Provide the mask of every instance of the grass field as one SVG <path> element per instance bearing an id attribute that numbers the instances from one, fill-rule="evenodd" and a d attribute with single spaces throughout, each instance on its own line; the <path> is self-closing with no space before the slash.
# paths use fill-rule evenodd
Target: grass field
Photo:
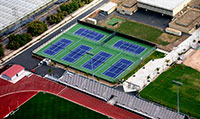
<path id="1" fill-rule="evenodd" d="M 119 27 L 113 29 L 115 29 L 115 30 L 129 35 L 138 37 L 139 38 L 144 39 L 148 41 L 162 45 L 167 45 L 171 43 L 166 41 L 160 40 L 159 39 L 158 41 L 159 35 L 160 37 L 163 32 L 159 29 L 153 27 L 138 23 L 132 21 L 126 20 L 126 21 L 122 23 Z"/>
<path id="2" fill-rule="evenodd" d="M 141 91 L 140 96 L 144 98 L 161 104 L 171 108 L 176 109 L 177 103 L 177 86 L 171 82 L 174 80 L 181 82 L 183 84 L 180 88 L 180 111 L 186 114 L 191 113 L 192 116 L 197 118 L 199 119 L 200 117 L 200 72 L 197 71 L 191 68 L 184 65 L 173 65 L 173 68 L 171 68 L 162 74 L 153 82 L 143 90 Z"/>
<path id="3" fill-rule="evenodd" d="M 103 45 L 101 45 L 103 41 L 111 35 L 111 34 L 108 33 L 103 31 L 97 30 L 94 28 L 89 27 L 81 24 L 77 24 L 69 30 L 60 36 L 55 40 L 45 46 L 35 53 L 38 55 L 44 57 L 46 57 L 64 65 L 66 65 L 75 69 L 77 69 L 86 73 L 93 74 L 97 77 L 101 78 L 110 82 L 114 83 L 118 81 L 129 72 L 136 66 L 141 62 L 141 58 L 144 59 L 152 53 L 155 49 L 156 48 L 139 42 L 134 41 L 134 39 L 129 40 L 122 37 L 116 35 Z M 106 52 L 112 55 L 108 60 L 94 70 L 93 71 L 85 68 L 82 66 L 93 57 L 89 54 L 84 55 L 79 59 L 76 62 L 72 63 L 62 60 L 63 57 L 79 46 L 80 45 L 86 45 L 92 48 L 91 52 L 90 53 L 95 55 L 102 51 Z M 108 69 L 116 62 L 122 58 L 135 62 L 130 66 L 123 72 L 115 78 L 112 78 L 102 74 Z M 122 40 L 146 48 L 146 50 L 141 53 L 142 54 L 136 55 L 113 47 L 113 46 L 118 40 Z M 84 38 L 77 36 L 72 34 L 81 27 L 87 28 L 93 30 L 93 31 L 97 31 L 105 35 L 105 37 L 99 41 L 97 42 Z M 49 47 L 54 43 L 63 38 L 65 38 L 70 40 L 73 41 L 71 44 L 64 49 L 60 51 L 60 52 L 53 56 L 48 55 L 42 52 Z"/>
<path id="4" fill-rule="evenodd" d="M 20 107 L 20 109 L 13 115 L 7 118 L 8 119 L 108 119 L 108 117 L 88 109 L 66 100 L 48 93 L 44 94 L 42 93 L 38 93 L 37 95 Z"/>
<path id="5" fill-rule="evenodd" d="M 165 55 L 166 54 L 156 51 L 154 52 L 148 57 L 133 69 L 131 70 L 133 71 L 129 71 L 131 72 L 127 74 L 124 78 L 124 80 L 126 80 L 135 73 L 146 64 L 150 61 L 150 60 L 155 59 L 163 58 Z"/>

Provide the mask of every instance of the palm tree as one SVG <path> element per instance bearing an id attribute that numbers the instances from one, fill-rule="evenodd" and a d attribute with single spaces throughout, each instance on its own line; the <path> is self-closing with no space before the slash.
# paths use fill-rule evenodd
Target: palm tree
<path id="1" fill-rule="evenodd" d="M 86 72 L 85 74 L 88 79 L 89 73 Z"/>
<path id="2" fill-rule="evenodd" d="M 66 65 L 64 67 L 67 71 L 69 67 L 69 65 Z"/>
<path id="3" fill-rule="evenodd" d="M 52 69 L 48 69 L 48 73 L 51 75 L 53 75 L 53 70 Z"/>
<path id="4" fill-rule="evenodd" d="M 147 77 L 147 81 L 150 82 L 149 78 L 150 79 L 151 78 L 149 74 Z"/>
<path id="5" fill-rule="evenodd" d="M 170 60 L 168 59 L 167 59 L 165 61 L 167 64 L 168 67 L 169 65 Z"/>
<path id="6" fill-rule="evenodd" d="M 159 73 L 160 68 L 158 67 L 156 69 L 158 75 Z"/>

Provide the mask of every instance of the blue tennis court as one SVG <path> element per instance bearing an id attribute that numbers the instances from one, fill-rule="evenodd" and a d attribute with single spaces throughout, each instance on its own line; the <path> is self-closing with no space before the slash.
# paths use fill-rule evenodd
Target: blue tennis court
<path id="1" fill-rule="evenodd" d="M 72 63 L 73 63 L 83 56 L 84 55 L 86 55 L 84 54 L 92 49 L 92 48 L 85 45 L 79 45 L 77 48 L 72 51 L 62 58 L 62 60 Z"/>
<path id="2" fill-rule="evenodd" d="M 90 70 L 94 70 L 102 64 L 112 56 L 111 54 L 101 51 L 102 52 L 100 52 L 92 58 L 87 62 L 81 66 L 84 66 L 82 67 L 89 69 Z"/>
<path id="3" fill-rule="evenodd" d="M 70 44 L 72 43 L 72 41 L 67 39 L 64 39 L 64 38 L 56 42 L 42 52 L 48 55 L 53 56 L 59 52 Z"/>
<path id="4" fill-rule="evenodd" d="M 114 79 L 123 72 L 130 66 L 134 63 L 133 62 L 122 58 L 119 60 L 113 65 L 103 73 L 105 75 Z"/>
<path id="5" fill-rule="evenodd" d="M 85 28 L 81 28 L 77 30 L 74 34 L 79 36 L 84 37 L 88 39 L 92 40 L 96 42 L 102 39 L 105 35 L 91 30 Z"/>
<path id="6" fill-rule="evenodd" d="M 124 50 L 125 51 L 129 52 L 133 54 L 136 54 L 137 55 L 142 53 L 146 48 L 133 44 L 130 43 L 125 41 L 120 40 L 114 44 L 113 47 Z"/>

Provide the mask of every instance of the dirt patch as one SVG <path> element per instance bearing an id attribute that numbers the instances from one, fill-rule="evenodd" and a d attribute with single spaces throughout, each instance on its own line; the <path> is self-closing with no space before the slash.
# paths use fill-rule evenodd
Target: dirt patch
<path id="1" fill-rule="evenodd" d="M 200 50 L 196 51 L 195 50 L 193 54 L 193 52 L 187 54 L 189 55 L 187 56 L 185 61 L 182 63 L 185 65 L 193 68 L 194 69 L 195 69 L 200 72 Z"/>
<path id="2" fill-rule="evenodd" d="M 169 34 L 165 33 L 162 33 L 161 36 L 158 37 L 158 41 L 159 40 L 166 42 L 171 43 L 179 39 L 179 38 L 180 37 Z"/>
<path id="3" fill-rule="evenodd" d="M 165 46 L 161 45 L 159 45 L 157 44 L 159 48 L 169 52 L 172 50 L 173 50 L 174 47 L 176 47 L 189 37 L 189 35 L 185 35 L 181 36 L 178 40 L 176 40 L 170 44 Z"/>

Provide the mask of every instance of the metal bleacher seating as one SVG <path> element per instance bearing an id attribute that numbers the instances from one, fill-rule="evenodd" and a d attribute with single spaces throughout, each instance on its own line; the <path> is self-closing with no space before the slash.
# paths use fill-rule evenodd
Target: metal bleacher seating
<path id="1" fill-rule="evenodd" d="M 172 110 L 155 103 L 139 98 L 133 95 L 130 95 L 124 92 L 122 92 L 99 82 L 87 78 L 68 71 L 67 70 L 59 80 L 61 83 L 65 82 L 65 84 L 72 87 L 99 98 L 108 102 L 111 97 L 114 96 L 115 98 L 115 105 L 125 108 L 134 112 L 136 112 L 151 118 L 170 119 L 183 119 L 184 117 L 184 115 L 183 114 L 179 114 Z"/>

